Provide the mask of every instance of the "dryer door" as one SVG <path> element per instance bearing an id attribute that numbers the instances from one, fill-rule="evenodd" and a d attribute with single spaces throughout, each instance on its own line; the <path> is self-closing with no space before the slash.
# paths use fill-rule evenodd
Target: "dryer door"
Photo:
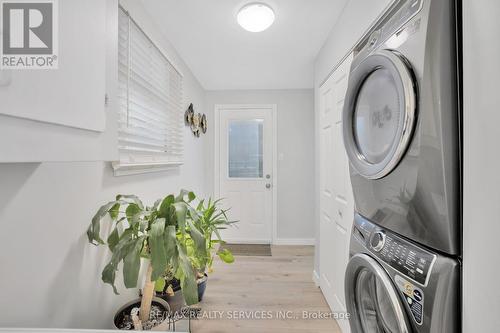
<path id="1" fill-rule="evenodd" d="M 346 269 L 345 284 L 345 289 L 347 310 L 350 315 L 350 322 L 352 333 L 410 333 L 411 331 L 407 318 L 406 313 L 395 288 L 389 277 L 383 268 L 372 258 L 365 254 L 357 254 L 351 258 Z"/>
<path id="2" fill-rule="evenodd" d="M 343 133 L 345 147 L 352 166 L 361 175 L 369 179 L 377 179 L 386 176 L 397 166 L 407 149 L 415 126 L 416 112 L 416 84 L 409 64 L 403 56 L 393 51 L 383 50 L 369 56 L 353 69 L 350 74 L 348 90 L 346 96 L 343 113 Z"/>

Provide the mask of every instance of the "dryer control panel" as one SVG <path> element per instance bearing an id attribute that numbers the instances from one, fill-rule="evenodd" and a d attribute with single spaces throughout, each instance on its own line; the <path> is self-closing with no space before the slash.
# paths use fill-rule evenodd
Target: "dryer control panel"
<path id="1" fill-rule="evenodd" d="M 392 36 L 400 33 L 407 22 L 417 15 L 422 7 L 424 0 L 404 0 L 396 3 L 394 7 L 365 37 L 354 49 L 355 58 L 352 63 L 357 64 L 365 58 Z M 414 27 L 413 29 L 419 29 Z"/>
<path id="2" fill-rule="evenodd" d="M 357 214 L 355 221 L 355 228 L 365 241 L 372 254 L 377 257 L 402 274 L 421 285 L 426 287 L 432 268 L 433 264 L 436 259 L 436 255 L 402 238 L 387 230 L 382 229 Z"/>

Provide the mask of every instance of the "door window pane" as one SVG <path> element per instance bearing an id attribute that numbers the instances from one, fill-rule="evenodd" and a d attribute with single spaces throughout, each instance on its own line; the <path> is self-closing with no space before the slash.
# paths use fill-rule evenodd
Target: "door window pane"
<path id="1" fill-rule="evenodd" d="M 386 69 L 378 69 L 369 76 L 361 87 L 357 100 L 354 114 L 353 125 L 354 135 L 359 152 L 364 156 L 367 162 L 375 164 L 382 162 L 389 152 L 396 138 L 402 110 L 396 82 L 390 72 Z"/>
<path id="2" fill-rule="evenodd" d="M 263 178 L 263 119 L 256 119 L 254 120 L 244 120 L 230 121 L 228 129 L 228 169 L 230 178 Z"/>

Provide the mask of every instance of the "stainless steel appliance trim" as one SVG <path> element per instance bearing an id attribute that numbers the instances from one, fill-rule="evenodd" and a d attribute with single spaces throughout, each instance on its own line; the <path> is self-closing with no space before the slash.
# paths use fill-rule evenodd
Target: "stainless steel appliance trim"
<path id="1" fill-rule="evenodd" d="M 358 40 L 354 44 L 345 54 L 332 68 L 323 79 L 319 85 L 320 88 L 324 84 L 336 70 L 353 51 L 371 34 L 380 22 L 391 14 L 392 9 L 396 7 L 401 0 L 393 0 L 387 5 L 372 23 L 364 32 Z M 418 10 L 402 24 L 402 26 L 409 22 L 420 11 L 423 6 L 423 0 L 420 5 Z"/>
<path id="2" fill-rule="evenodd" d="M 356 277 L 362 269 L 367 269 L 374 273 L 380 280 L 389 295 L 389 300 L 396 315 L 400 333 L 409 333 L 409 327 L 404 308 L 402 304 L 396 288 L 393 284 L 390 278 L 381 265 L 373 258 L 366 254 L 359 253 L 355 255 L 350 259 L 346 269 L 346 295 L 354 295 L 357 281 Z M 345 302 L 350 302 L 348 305 L 348 311 L 353 308 L 351 321 L 352 320 L 356 321 L 356 325 L 359 325 L 360 318 L 357 312 L 357 305 L 353 297 L 348 297 Z"/>
<path id="3" fill-rule="evenodd" d="M 395 153 L 388 164 L 380 172 L 373 176 L 367 178 L 374 179 L 381 178 L 391 172 L 399 162 L 406 151 L 413 132 L 414 124 L 416 117 L 416 95 L 414 79 L 407 65 L 403 59 L 392 51 L 386 50 L 382 50 L 376 53 L 389 58 L 396 68 L 400 76 L 403 86 L 405 105 L 405 115 L 402 135 Z"/>
<path id="4" fill-rule="evenodd" d="M 417 96 L 417 86 L 411 71 L 411 66 L 403 56 L 391 50 L 380 50 L 367 57 L 357 67 L 353 69 L 349 82 L 349 87 L 346 96 L 343 113 L 344 141 L 347 153 L 351 162 L 352 167 L 360 174 L 368 179 L 378 179 L 383 177 L 390 173 L 397 165 L 405 153 L 412 136 L 416 118 Z M 393 73 L 393 77 L 400 82 L 399 89 L 400 98 L 404 99 L 402 112 L 403 116 L 397 140 L 393 144 L 390 152 L 380 163 L 370 163 L 360 151 L 353 136 L 352 119 L 357 98 L 365 79 L 375 71 L 384 67 Z M 359 72 L 354 74 L 357 69 Z"/>

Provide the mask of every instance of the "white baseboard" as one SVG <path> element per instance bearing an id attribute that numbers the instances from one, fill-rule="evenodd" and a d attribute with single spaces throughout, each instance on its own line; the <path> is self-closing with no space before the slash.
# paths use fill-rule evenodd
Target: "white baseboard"
<path id="1" fill-rule="evenodd" d="M 315 239 L 311 238 L 312 239 L 306 239 L 288 238 L 277 238 L 273 240 L 272 244 L 275 245 L 315 245 Z"/>
<path id="2" fill-rule="evenodd" d="M 313 274 L 312 279 L 316 286 L 317 287 L 321 286 L 320 285 L 320 279 L 319 274 L 315 271 L 317 270 L 313 270 Z"/>

